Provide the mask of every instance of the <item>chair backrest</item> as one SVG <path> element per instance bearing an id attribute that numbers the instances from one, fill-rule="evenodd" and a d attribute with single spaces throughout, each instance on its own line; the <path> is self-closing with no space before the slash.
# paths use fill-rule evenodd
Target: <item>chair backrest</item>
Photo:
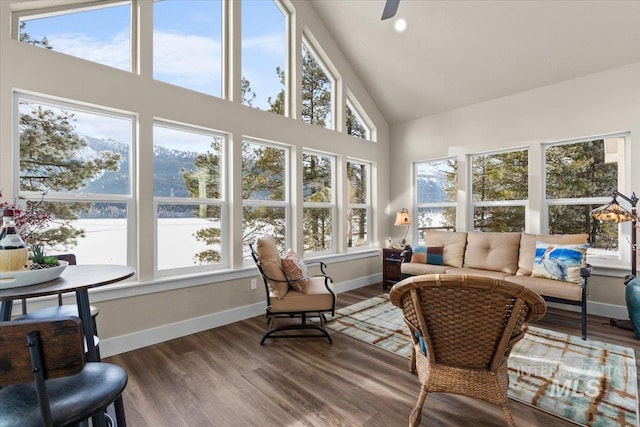
<path id="1" fill-rule="evenodd" d="M 286 294 L 290 284 L 283 270 L 275 239 L 269 235 L 263 235 L 256 240 L 255 245 L 250 244 L 249 246 L 254 260 L 267 289 L 267 297 L 269 297 L 269 292 L 273 293 L 280 298 Z"/>
<path id="2" fill-rule="evenodd" d="M 70 265 L 76 265 L 76 258 L 75 254 L 71 253 L 66 253 L 68 254 L 61 254 L 55 255 L 55 259 L 67 261 Z"/>
<path id="3" fill-rule="evenodd" d="M 403 312 L 404 320 L 412 331 L 422 337 L 425 343 L 427 356 L 430 364 L 441 364 L 469 369 L 481 369 L 495 372 L 511 349 L 514 344 L 524 336 L 524 326 L 530 321 L 541 318 L 546 313 L 546 303 L 539 295 L 523 286 L 487 277 L 459 275 L 424 275 L 411 277 L 395 285 L 390 292 L 390 298 L 393 304 L 401 308 Z"/>
<path id="4" fill-rule="evenodd" d="M 66 318 L 48 321 L 6 321 L 0 322 L 0 387 L 34 380 L 34 356 L 30 353 L 34 348 L 29 346 L 28 340 L 37 337 L 40 343 L 40 357 L 43 367 L 44 378 L 49 379 L 73 375 L 81 371 L 85 364 L 81 323 L 79 318 Z"/>

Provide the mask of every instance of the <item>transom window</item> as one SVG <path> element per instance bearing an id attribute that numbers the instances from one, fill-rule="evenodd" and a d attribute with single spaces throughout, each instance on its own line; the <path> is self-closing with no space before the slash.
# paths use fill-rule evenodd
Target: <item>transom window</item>
<path id="1" fill-rule="evenodd" d="M 23 42 L 98 63 L 127 71 L 132 71 L 131 26 L 131 2 L 122 2 L 116 3 L 110 2 L 104 5 L 99 5 L 95 2 L 91 7 L 70 9 L 51 13 L 19 16 L 18 23 L 18 39 Z M 95 25 L 98 21 L 102 25 Z"/>
<path id="2" fill-rule="evenodd" d="M 286 115 L 287 45 L 287 28 L 288 14 L 278 1 L 269 0 L 249 1 L 245 0 L 241 2 L 242 14 L 242 78 L 241 87 L 243 104 L 282 115 Z"/>
<path id="3" fill-rule="evenodd" d="M 153 2 L 153 77 L 157 80 L 218 97 L 222 97 L 222 60 L 223 56 L 222 35 L 222 0 L 164 0 Z"/>
<path id="4" fill-rule="evenodd" d="M 345 128 L 347 134 L 360 138 L 364 139 L 371 140 L 371 130 L 366 124 L 365 120 L 360 112 L 347 97 L 346 105 L 346 109 Z"/>
<path id="5" fill-rule="evenodd" d="M 301 95 L 302 103 L 302 110 L 301 114 L 303 122 L 313 124 L 330 129 L 334 128 L 333 118 L 334 112 L 334 91 L 335 83 L 325 64 L 321 60 L 307 39 L 303 39 L 302 44 L 302 91 Z"/>

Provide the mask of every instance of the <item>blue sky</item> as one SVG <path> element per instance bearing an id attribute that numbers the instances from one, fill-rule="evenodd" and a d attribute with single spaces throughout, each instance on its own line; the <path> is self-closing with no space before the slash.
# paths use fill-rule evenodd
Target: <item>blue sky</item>
<path id="1" fill-rule="evenodd" d="M 154 3 L 154 78 L 160 80 L 216 96 L 221 96 L 222 9 L 220 0 L 165 0 Z M 25 30 L 32 38 L 39 39 L 46 36 L 54 50 L 122 69 L 131 70 L 130 5 L 119 5 L 72 13 L 28 20 Z M 267 97 L 275 98 L 282 87 L 275 70 L 277 66 L 285 67 L 285 18 L 272 0 L 245 0 L 242 5 L 242 75 L 251 81 L 251 87 L 257 95 L 253 106 L 268 110 Z"/>

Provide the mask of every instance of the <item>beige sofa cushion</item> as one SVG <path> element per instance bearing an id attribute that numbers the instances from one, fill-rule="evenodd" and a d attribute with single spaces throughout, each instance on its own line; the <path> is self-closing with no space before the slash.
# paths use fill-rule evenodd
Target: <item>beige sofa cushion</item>
<path id="1" fill-rule="evenodd" d="M 464 267 L 501 272 L 511 274 L 515 274 L 518 267 L 518 252 L 520 245 L 521 232 L 469 232 L 467 238 L 467 245 L 464 257 Z M 535 241 L 534 243 L 534 252 L 535 250 Z"/>
<path id="2" fill-rule="evenodd" d="M 446 274 L 469 275 L 486 277 L 498 279 L 503 280 L 511 274 L 502 272 L 485 270 L 484 269 L 464 268 L 452 268 L 450 267 L 446 269 Z"/>
<path id="3" fill-rule="evenodd" d="M 412 262 L 408 263 L 401 263 L 401 273 L 414 276 L 428 274 L 444 274 L 449 267 L 441 265 L 427 264 L 423 263 Z"/>
<path id="4" fill-rule="evenodd" d="M 425 233 L 425 246 L 444 246 L 443 259 L 443 264 L 455 267 L 462 267 L 464 254 L 467 241 L 467 232 L 449 232 L 433 230 L 427 230 Z"/>
<path id="5" fill-rule="evenodd" d="M 281 264 L 281 259 L 277 251 L 276 243 L 273 237 L 269 235 L 263 235 L 256 240 L 256 252 L 258 260 L 266 276 L 272 280 L 268 280 L 267 283 L 271 294 L 275 296 L 279 299 L 283 298 L 288 292 L 289 286 Z"/>
<path id="6" fill-rule="evenodd" d="M 587 243 L 588 238 L 588 234 L 574 234 L 552 235 L 522 233 L 520 240 L 520 254 L 519 254 L 517 275 L 531 276 L 535 257 L 536 247 L 536 242 L 539 241 L 547 243 L 566 244 L 582 244 Z"/>
<path id="7" fill-rule="evenodd" d="M 536 277 L 526 276 L 507 276 L 504 280 L 508 282 L 516 283 L 524 286 L 540 295 L 558 298 L 561 298 L 573 301 L 582 301 L 582 287 L 580 284 Z"/>

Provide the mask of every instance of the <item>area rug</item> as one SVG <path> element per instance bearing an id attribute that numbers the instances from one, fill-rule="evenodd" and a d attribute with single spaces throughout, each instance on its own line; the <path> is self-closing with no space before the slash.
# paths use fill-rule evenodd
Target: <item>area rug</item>
<path id="1" fill-rule="evenodd" d="M 509 398 L 542 410 L 577 424 L 590 427 L 619 426 L 638 426 L 637 374 L 634 349 L 592 340 L 584 341 L 579 337 L 530 326 L 524 339 L 517 343 L 512 351 L 508 362 L 510 382 Z M 327 322 L 328 328 L 408 358 L 411 353 L 411 344 L 407 328 L 402 319 L 402 311 L 389 302 L 388 294 L 383 294 L 339 310 Z"/>

